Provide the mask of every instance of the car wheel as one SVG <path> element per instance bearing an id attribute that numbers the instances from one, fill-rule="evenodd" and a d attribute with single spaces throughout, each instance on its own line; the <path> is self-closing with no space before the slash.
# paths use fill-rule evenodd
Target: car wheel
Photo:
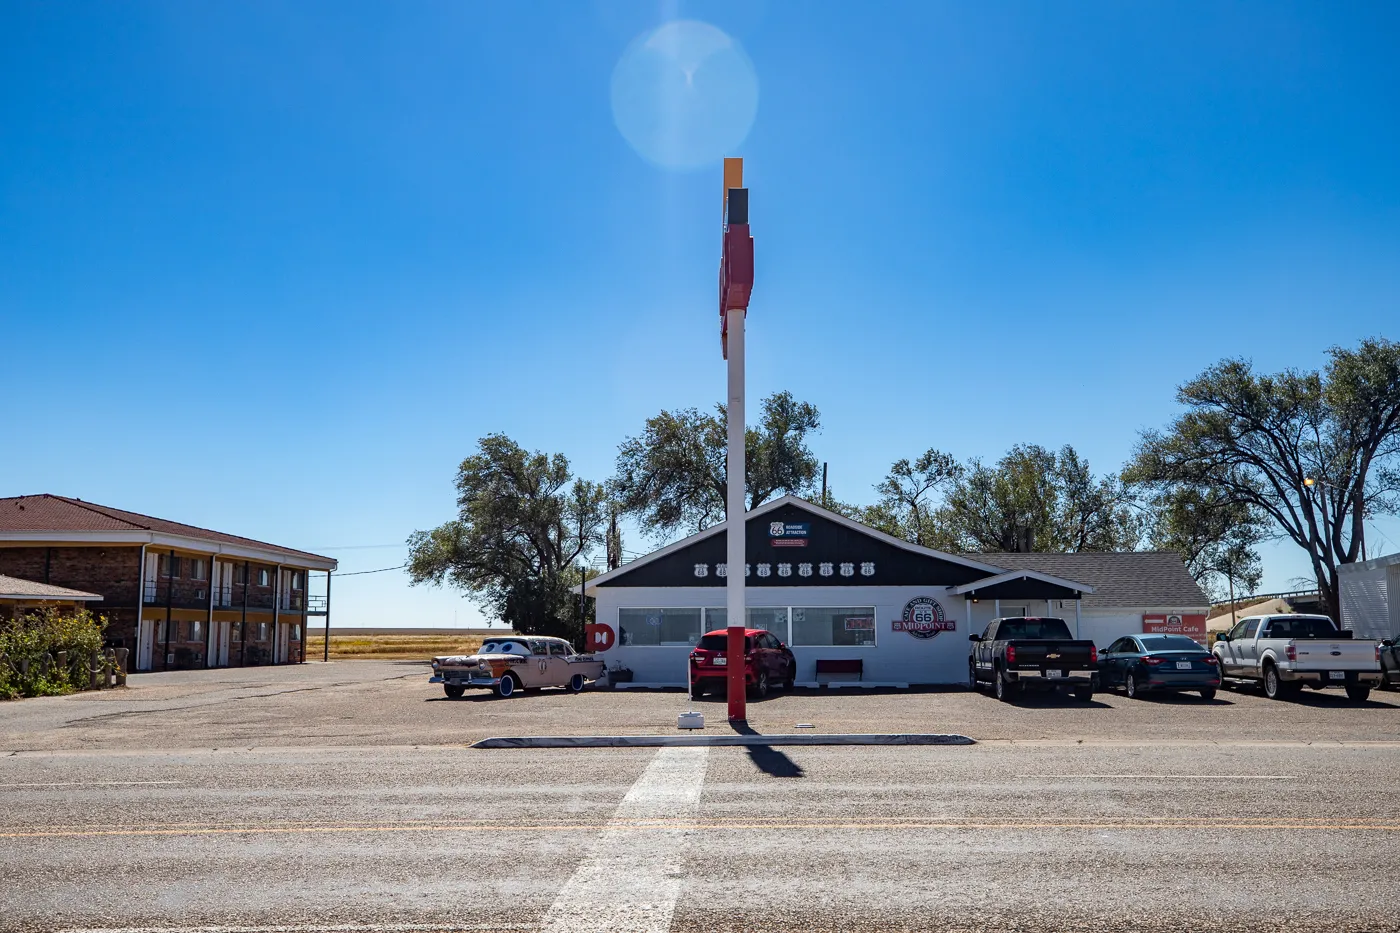
<path id="1" fill-rule="evenodd" d="M 499 698 L 509 698 L 514 694 L 518 686 L 515 676 L 508 673 L 501 678 L 496 688 L 496 693 Z"/>
<path id="2" fill-rule="evenodd" d="M 767 696 L 769 684 L 767 671 L 760 671 L 757 676 L 751 692 L 754 699 L 762 699 Z"/>
<path id="3" fill-rule="evenodd" d="M 444 686 L 444 692 L 447 697 L 451 699 L 459 699 L 464 695 L 465 689 L 462 685 L 453 685 L 449 684 Z"/>
<path id="4" fill-rule="evenodd" d="M 1205 688 L 1200 691 L 1200 694 L 1203 700 L 1208 701 L 1212 701 L 1216 698 L 1217 690 L 1214 688 Z"/>
<path id="5" fill-rule="evenodd" d="M 796 664 L 795 659 L 790 661 L 787 676 L 783 682 L 783 690 L 790 691 L 794 688 L 796 675 Z"/>
<path id="6" fill-rule="evenodd" d="M 1279 699 L 1283 696 L 1282 682 L 1279 677 L 1276 666 L 1272 664 L 1267 664 L 1264 669 L 1263 688 L 1265 695 L 1271 699 Z"/>
<path id="7" fill-rule="evenodd" d="M 1124 687 L 1127 698 L 1135 699 L 1141 696 L 1142 691 L 1138 684 L 1136 672 L 1130 671 L 1125 675 Z"/>
<path id="8" fill-rule="evenodd" d="M 1365 702 L 1368 698 L 1371 691 L 1370 687 L 1359 684 L 1348 684 L 1345 689 L 1347 696 L 1351 701 L 1359 703 Z"/>
<path id="9" fill-rule="evenodd" d="M 996 698 L 1000 701 L 1009 702 L 1012 700 L 1014 691 L 1012 685 L 1008 683 L 1003 672 L 999 671 L 995 671 L 993 675 L 994 690 Z"/>
<path id="10" fill-rule="evenodd" d="M 585 684 L 585 677 L 580 673 L 576 673 L 571 678 L 568 684 L 569 690 L 574 693 L 578 693 L 583 691 Z"/>
<path id="11" fill-rule="evenodd" d="M 1072 693 L 1075 699 L 1081 702 L 1087 702 L 1091 701 L 1094 693 L 1092 686 L 1077 686 L 1073 688 Z"/>
<path id="12" fill-rule="evenodd" d="M 975 664 L 969 660 L 969 689 L 975 693 L 981 688 L 977 678 Z"/>

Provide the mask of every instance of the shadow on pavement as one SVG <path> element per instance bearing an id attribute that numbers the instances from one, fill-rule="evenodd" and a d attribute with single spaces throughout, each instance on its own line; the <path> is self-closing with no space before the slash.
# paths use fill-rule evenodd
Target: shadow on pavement
<path id="1" fill-rule="evenodd" d="M 761 770 L 770 776 L 782 778 L 800 778 L 805 777 L 804 769 L 783 752 L 773 746 L 744 746 L 751 761 Z M 760 734 L 745 722 L 729 722 L 730 727 L 737 733 L 745 735 L 756 735 Z"/>

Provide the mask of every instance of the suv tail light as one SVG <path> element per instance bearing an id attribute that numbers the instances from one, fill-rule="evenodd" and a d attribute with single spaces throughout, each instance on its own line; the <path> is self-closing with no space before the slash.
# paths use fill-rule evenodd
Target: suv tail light
<path id="1" fill-rule="evenodd" d="M 1014 664 L 1016 661 L 1016 650 L 1014 645 L 1008 645 L 1005 650 L 1005 659 L 1008 664 Z"/>
<path id="2" fill-rule="evenodd" d="M 1296 662 L 1297 658 L 1297 647 L 1291 644 L 1287 646 L 1285 651 L 1287 660 L 1291 662 Z"/>

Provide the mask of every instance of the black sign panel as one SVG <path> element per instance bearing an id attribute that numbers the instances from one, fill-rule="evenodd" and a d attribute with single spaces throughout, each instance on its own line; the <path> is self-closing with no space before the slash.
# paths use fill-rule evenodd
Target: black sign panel
<path id="1" fill-rule="evenodd" d="M 952 561 L 918 554 L 789 503 L 746 522 L 747 586 L 820 586 L 921 585 L 940 586 L 959 585 L 996 574 Z M 600 585 L 638 587 L 723 586 L 727 583 L 726 532 L 720 532 L 658 559 L 641 564 Z"/>

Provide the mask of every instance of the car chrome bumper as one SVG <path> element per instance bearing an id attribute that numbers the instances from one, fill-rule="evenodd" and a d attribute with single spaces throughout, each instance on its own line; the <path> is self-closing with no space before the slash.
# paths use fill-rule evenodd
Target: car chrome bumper
<path id="1" fill-rule="evenodd" d="M 1290 670 L 1279 668 L 1279 678 L 1285 682 L 1324 683 L 1329 685 L 1342 686 L 1350 684 L 1362 684 L 1370 686 L 1379 686 L 1383 680 L 1382 671 L 1343 671 L 1344 679 L 1334 679 L 1329 676 L 1329 671 L 1325 670 L 1316 671 L 1312 670 L 1304 671 Z"/>
<path id="2" fill-rule="evenodd" d="M 1055 676 L 1049 676 L 1046 672 L 1039 670 L 1010 670 L 1010 679 L 1031 681 L 1048 685 L 1057 684 L 1071 684 L 1075 685 L 1096 684 L 1098 679 L 1097 672 L 1085 671 L 1070 671 L 1066 673 L 1059 673 Z"/>
<path id="3" fill-rule="evenodd" d="M 443 684 L 459 686 L 470 686 L 495 687 L 500 683 L 500 679 L 485 675 L 474 675 L 463 677 L 450 677 L 435 673 L 428 682 L 432 684 Z"/>

